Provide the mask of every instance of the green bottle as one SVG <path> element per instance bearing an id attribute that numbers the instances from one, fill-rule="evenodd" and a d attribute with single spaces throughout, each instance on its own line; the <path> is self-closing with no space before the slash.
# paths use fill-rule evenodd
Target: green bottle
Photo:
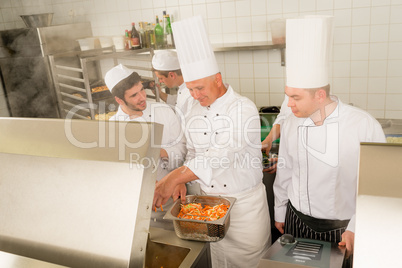
<path id="1" fill-rule="evenodd" d="M 169 15 L 166 15 L 167 21 L 166 27 L 167 39 L 167 46 L 170 48 L 175 47 L 174 42 L 173 34 L 171 26 L 170 18 Z"/>
<path id="2" fill-rule="evenodd" d="M 156 18 L 156 25 L 154 30 L 155 34 L 156 44 L 156 49 L 162 49 L 164 46 L 164 30 L 160 24 L 159 25 L 159 20 L 157 15 Z"/>

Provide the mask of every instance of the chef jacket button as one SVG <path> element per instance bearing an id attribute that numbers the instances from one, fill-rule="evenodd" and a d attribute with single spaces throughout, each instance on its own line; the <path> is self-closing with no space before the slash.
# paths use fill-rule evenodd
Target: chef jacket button
<path id="1" fill-rule="evenodd" d="M 213 186 L 215 185 L 211 185 L 211 188 L 215 187 Z"/>
<path id="2" fill-rule="evenodd" d="M 204 118 L 207 118 L 206 114 L 205 116 L 204 114 Z"/>
<path id="3" fill-rule="evenodd" d="M 219 116 L 219 114 L 216 114 L 216 116 Z"/>
<path id="4" fill-rule="evenodd" d="M 224 184 L 224 187 L 226 187 L 226 184 Z"/>
<path id="5" fill-rule="evenodd" d="M 205 135 L 208 133 L 204 132 L 204 136 Z"/>
<path id="6" fill-rule="evenodd" d="M 151 117 L 151 115 L 148 116 Z"/>
<path id="7" fill-rule="evenodd" d="M 215 132 L 215 134 L 218 134 L 218 132 Z"/>

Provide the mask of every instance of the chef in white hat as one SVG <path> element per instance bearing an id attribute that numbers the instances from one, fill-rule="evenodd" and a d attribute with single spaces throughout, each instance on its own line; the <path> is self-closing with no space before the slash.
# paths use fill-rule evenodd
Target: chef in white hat
<path id="1" fill-rule="evenodd" d="M 177 117 L 169 106 L 165 104 L 156 102 L 151 102 L 147 100 L 146 93 L 142 84 L 139 74 L 121 64 L 119 64 L 108 71 L 105 76 L 105 82 L 119 106 L 117 113 L 108 120 L 115 121 L 123 121 L 154 122 L 164 125 L 161 146 L 161 157 L 163 160 L 170 159 L 168 166 L 162 160 L 157 171 L 157 181 L 166 175 L 170 171 L 179 166 L 183 161 L 186 150 L 180 123 Z"/>
<path id="2" fill-rule="evenodd" d="M 141 81 L 141 77 L 137 73 L 121 64 L 119 64 L 108 71 L 105 76 L 105 82 L 119 106 L 117 113 L 108 120 L 117 121 L 156 122 L 163 125 L 163 131 L 161 145 L 161 152 L 159 161 L 156 164 L 156 178 L 158 181 L 172 170 L 182 165 L 186 151 L 184 139 L 184 136 L 181 130 L 181 125 L 173 110 L 167 104 L 156 102 L 151 102 L 147 101 L 145 91 Z M 173 204 L 174 200 L 170 199 L 168 204 L 165 208 L 164 212 L 152 212 L 152 219 L 156 219 L 156 221 L 151 220 L 151 225 L 157 227 L 163 225 L 162 221 L 167 209 L 169 205 Z"/>
<path id="3" fill-rule="evenodd" d="M 302 18 L 287 19 L 286 48 L 287 57 L 286 61 L 287 81 L 285 92 L 289 99 L 288 104 L 293 113 L 285 119 L 281 126 L 281 138 L 279 152 L 279 160 L 283 165 L 278 167 L 274 184 L 275 204 L 275 225 L 281 233 L 288 233 L 297 237 L 315 239 L 338 243 L 346 247 L 347 255 L 353 253 L 354 237 L 354 226 L 358 164 L 360 142 L 385 142 L 385 136 L 379 123 L 367 112 L 343 103 L 336 97 L 330 94 L 329 75 L 329 65 L 333 36 L 333 16 L 307 16 Z"/>
<path id="4" fill-rule="evenodd" d="M 192 99 L 189 91 L 185 85 L 180 66 L 176 51 L 170 50 L 160 50 L 155 52 L 155 55 L 153 56 L 152 63 L 153 70 L 160 83 L 163 83 L 168 88 L 173 88 L 178 87 L 177 94 L 174 95 L 163 92 L 159 84 L 156 85 L 159 91 L 160 98 L 168 104 L 175 108 L 177 116 L 181 119 L 186 114 L 189 103 Z"/>
<path id="5" fill-rule="evenodd" d="M 262 162 L 259 113 L 254 103 L 248 99 L 236 93 L 230 85 L 224 83 L 201 16 L 197 16 L 173 23 L 172 27 L 174 33 L 177 52 L 185 83 L 195 101 L 186 117 L 186 126 L 185 130 L 188 152 L 184 166 L 177 169 L 169 174 L 156 184 L 154 199 L 154 206 L 159 207 L 171 196 L 176 186 L 188 182 L 192 194 L 231 196 L 237 198 L 236 202 L 230 213 L 230 226 L 226 235 L 221 241 L 211 243 L 211 258 L 213 267 L 256 267 L 259 260 L 269 247 L 271 240 L 269 211 L 265 187 L 262 181 Z M 199 191 L 194 191 L 198 184 Z"/>

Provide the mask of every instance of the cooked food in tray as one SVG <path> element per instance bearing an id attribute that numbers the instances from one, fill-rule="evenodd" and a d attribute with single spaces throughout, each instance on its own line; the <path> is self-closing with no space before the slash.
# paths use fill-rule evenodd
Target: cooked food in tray
<path id="1" fill-rule="evenodd" d="M 107 86 L 98 86 L 91 89 L 91 91 L 92 93 L 97 92 L 106 91 L 104 90 L 109 90 Z"/>
<path id="2" fill-rule="evenodd" d="M 183 205 L 181 206 L 181 210 L 177 216 L 178 218 L 189 219 L 199 220 L 206 221 L 214 221 L 219 219 L 225 216 L 227 211 L 229 207 L 229 205 L 220 204 L 218 205 L 213 206 L 205 205 L 204 207 L 199 203 L 188 203 L 190 204 Z"/>

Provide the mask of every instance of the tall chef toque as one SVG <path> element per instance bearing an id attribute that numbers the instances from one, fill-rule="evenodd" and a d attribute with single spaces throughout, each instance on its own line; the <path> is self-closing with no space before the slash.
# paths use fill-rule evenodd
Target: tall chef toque
<path id="1" fill-rule="evenodd" d="M 173 33 L 174 35 L 176 48 L 184 81 L 188 82 L 201 79 L 219 73 L 219 68 L 211 45 L 207 34 L 203 20 L 201 16 L 195 16 L 173 23 L 172 26 Z"/>
<path id="2" fill-rule="evenodd" d="M 171 50 L 160 50 L 155 52 L 155 54 L 152 59 L 152 65 L 155 70 L 164 71 L 170 71 L 179 70 L 180 66 L 177 54 L 175 51 Z"/>
<path id="3" fill-rule="evenodd" d="M 295 88 L 319 88 L 329 84 L 329 60 L 332 52 L 333 36 L 333 16 L 305 16 L 299 18 L 287 19 L 286 24 L 286 62 L 287 86 Z"/>
<path id="4" fill-rule="evenodd" d="M 105 76 L 105 83 L 109 90 L 112 91 L 112 90 L 119 82 L 128 77 L 134 72 L 133 70 L 129 69 L 121 64 L 119 64 L 108 71 Z"/>

